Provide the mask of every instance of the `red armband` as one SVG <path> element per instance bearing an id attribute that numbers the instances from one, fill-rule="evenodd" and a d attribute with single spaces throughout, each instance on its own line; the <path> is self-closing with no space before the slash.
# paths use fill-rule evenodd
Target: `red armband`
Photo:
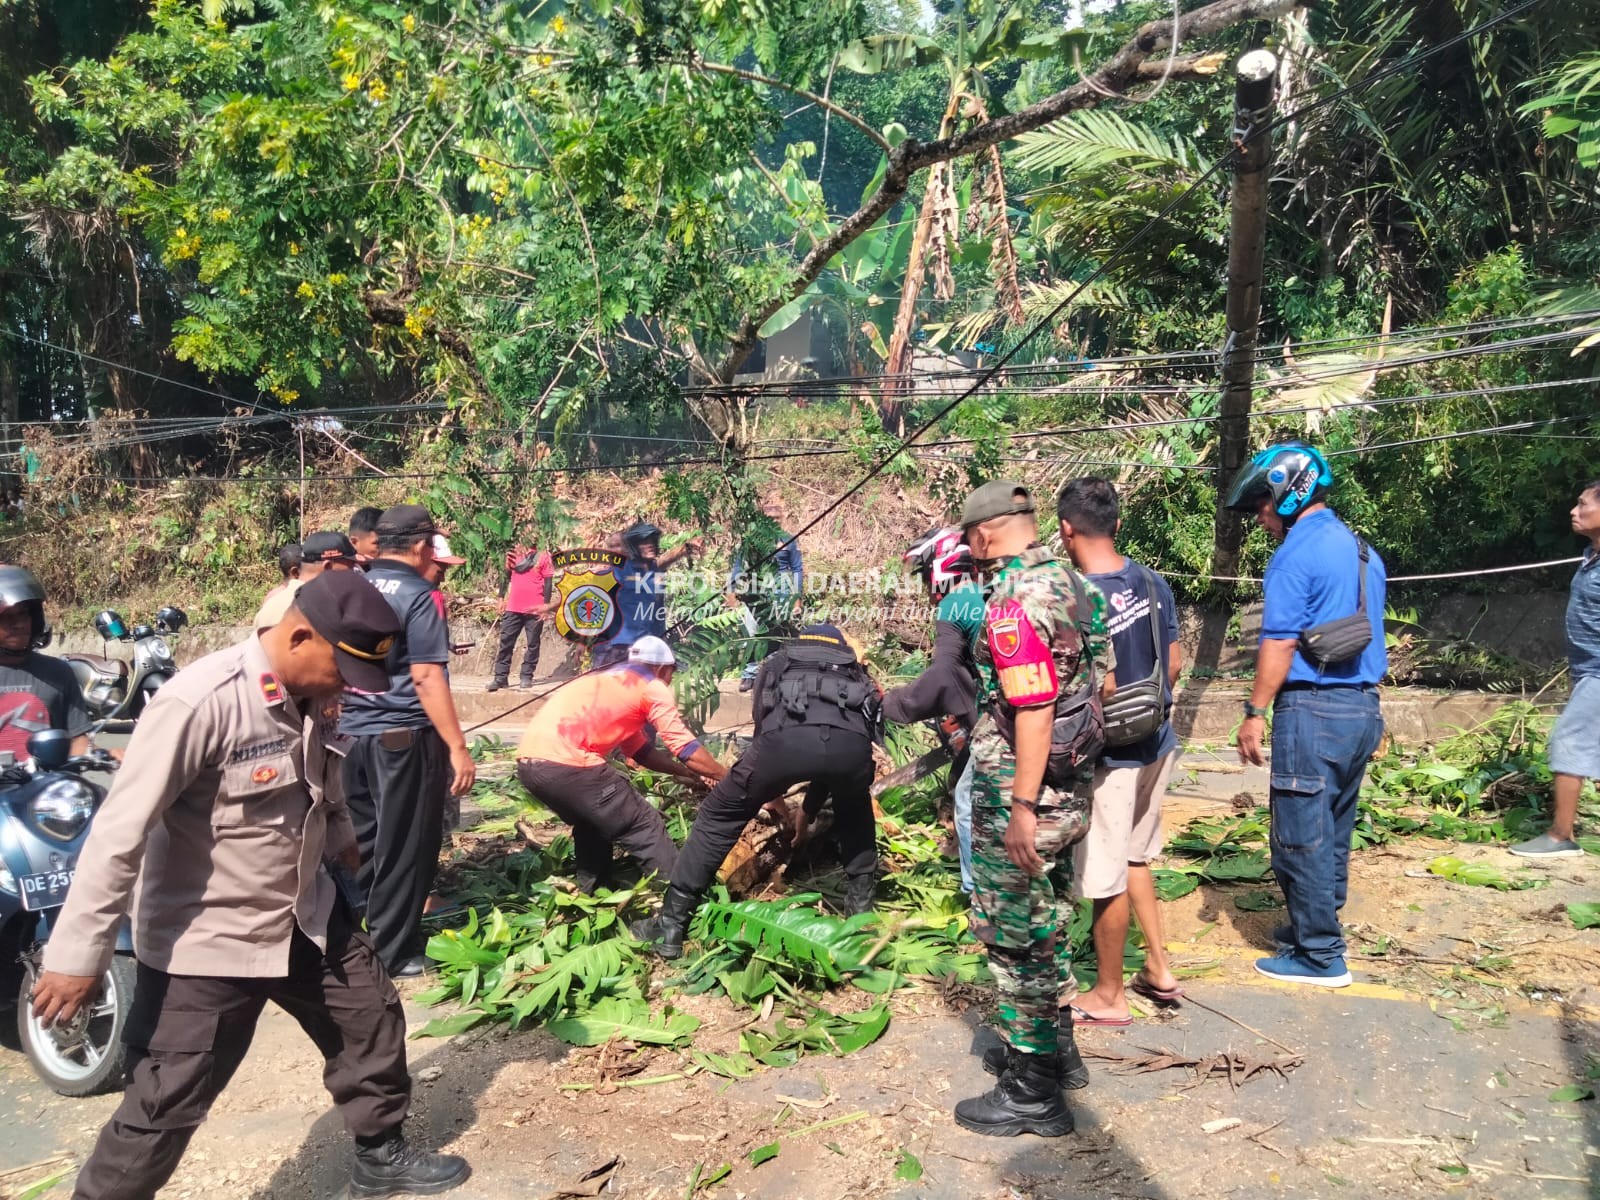
<path id="1" fill-rule="evenodd" d="M 1010 704 L 1016 707 L 1026 707 L 1053 701 L 1058 694 L 1059 684 L 1054 658 L 1049 647 L 1041 638 L 1020 602 L 1014 599 L 1008 599 L 990 606 L 986 623 L 986 632 L 1002 693 Z"/>

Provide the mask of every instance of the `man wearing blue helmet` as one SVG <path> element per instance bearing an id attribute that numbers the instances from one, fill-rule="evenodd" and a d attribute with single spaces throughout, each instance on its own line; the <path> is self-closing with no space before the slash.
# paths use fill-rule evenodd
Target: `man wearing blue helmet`
<path id="1" fill-rule="evenodd" d="M 1256 962 L 1256 971 L 1273 979 L 1338 988 L 1351 983 L 1338 914 L 1347 897 L 1349 848 L 1363 773 L 1382 735 L 1377 686 L 1388 670 L 1383 628 L 1387 572 L 1381 558 L 1324 503 L 1334 478 L 1325 457 L 1308 445 L 1287 442 L 1264 449 L 1239 471 L 1227 496 L 1226 507 L 1249 514 L 1282 546 L 1272 556 L 1265 577 L 1265 604 L 1255 679 L 1237 739 L 1241 761 L 1261 765 L 1266 711 L 1273 709 L 1270 798 L 1272 867 L 1286 900 L 1288 921 L 1274 932 L 1280 952 Z"/>

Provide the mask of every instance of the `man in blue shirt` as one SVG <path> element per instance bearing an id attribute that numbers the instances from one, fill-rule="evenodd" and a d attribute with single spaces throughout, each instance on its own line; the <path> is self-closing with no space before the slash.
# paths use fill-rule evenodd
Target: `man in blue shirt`
<path id="1" fill-rule="evenodd" d="M 1255 970 L 1273 979 L 1339 988 L 1351 983 L 1338 914 L 1347 897 L 1349 852 L 1363 772 L 1383 733 L 1377 686 L 1388 670 L 1383 629 L 1387 575 L 1383 561 L 1327 507 L 1324 498 L 1333 484 L 1332 470 L 1318 450 L 1297 442 L 1268 447 L 1239 471 L 1226 500 L 1228 508 L 1253 514 L 1258 524 L 1281 543 L 1265 575 L 1265 607 L 1254 684 L 1237 737 L 1242 762 L 1263 765 L 1262 743 L 1267 707 L 1273 710 L 1270 800 L 1272 866 L 1285 898 L 1289 921 L 1276 931 L 1280 953 L 1257 961 Z"/>
<path id="2" fill-rule="evenodd" d="M 663 572 L 684 556 L 700 552 L 703 543 L 695 538 L 665 555 L 660 552 L 661 529 L 648 522 L 639 522 L 623 532 L 621 538 L 629 560 L 619 572 L 619 583 L 615 598 L 621 613 L 621 625 L 613 639 L 594 648 L 591 668 L 598 669 L 627 661 L 629 648 L 643 637 L 650 636 L 667 639 L 667 602 Z"/>
<path id="3" fill-rule="evenodd" d="M 1549 763 L 1554 776 L 1553 819 L 1547 833 L 1509 848 L 1511 853 L 1530 858 L 1580 857 L 1584 852 L 1574 837 L 1580 793 L 1585 779 L 1600 779 L 1600 477 L 1585 487 L 1571 513 L 1572 530 L 1590 541 L 1572 582 L 1566 617 L 1569 665 L 1573 683 L 1571 697 L 1551 733 L 1548 750 Z"/>
<path id="4" fill-rule="evenodd" d="M 1057 500 L 1057 512 L 1063 544 L 1075 567 L 1107 597 L 1108 625 L 1124 696 L 1144 695 L 1147 703 L 1139 722 L 1120 726 L 1108 720 L 1107 744 L 1095 772 L 1092 816 L 1087 834 L 1073 847 L 1077 894 L 1093 902 L 1092 933 L 1098 967 L 1095 985 L 1074 1002 L 1073 1023 L 1121 1027 L 1132 1023 L 1121 967 L 1131 916 L 1136 917 L 1145 936 L 1147 961 L 1128 986 L 1157 1003 L 1172 1004 L 1184 995 L 1166 954 L 1159 904 L 1150 863 L 1162 850 L 1161 807 L 1178 752 L 1178 741 L 1168 716 L 1182 661 L 1175 602 L 1169 585 L 1160 575 L 1122 555 L 1113 541 L 1120 525 L 1120 502 L 1112 482 L 1099 477 L 1068 480 Z"/>

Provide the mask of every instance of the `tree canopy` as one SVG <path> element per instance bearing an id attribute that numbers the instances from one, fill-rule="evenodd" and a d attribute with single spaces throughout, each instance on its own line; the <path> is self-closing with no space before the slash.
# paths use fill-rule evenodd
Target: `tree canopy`
<path id="1" fill-rule="evenodd" d="M 0 12 L 1 300 L 5 317 L 0 396 L 8 420 L 71 418 L 106 409 L 171 417 L 219 408 L 182 383 L 213 389 L 265 414 L 376 405 L 427 414 L 422 462 L 500 496 L 499 474 L 540 462 L 537 429 L 703 430 L 744 451 L 743 393 L 727 387 L 770 335 L 806 313 L 830 329 L 844 372 L 899 375 L 917 350 L 981 356 L 1056 317 L 1019 355 L 1023 363 L 1213 350 L 1220 344 L 1226 179 L 1206 172 L 1230 150 L 1232 61 L 1253 45 L 1278 53 L 1281 126 L 1273 172 L 1262 338 L 1279 347 L 1345 338 L 1347 358 L 1365 368 L 1386 333 L 1429 324 L 1600 310 L 1596 14 L 1543 5 L 1456 44 L 1449 40 L 1500 11 L 1485 0 L 1394 6 L 1347 0 L 1307 10 L 1283 0 L 1217 0 L 1188 9 L 1135 0 L 1090 13 L 1078 28 L 1060 3 L 968 0 L 925 8 L 879 0 L 598 0 L 597 4 L 249 0 L 25 0 Z M 1585 443 L 1426 442 L 1367 467 L 1375 511 L 1418 471 L 1461 496 L 1479 496 L 1488 454 L 1501 499 L 1476 505 L 1485 550 L 1525 528 L 1510 509 L 1571 485 Z M 1387 363 L 1323 388 L 1283 385 L 1263 393 L 1265 420 L 1351 447 L 1389 434 L 1390 410 L 1301 416 L 1312 401 L 1581 378 L 1592 367 L 1566 353 L 1397 370 Z M 988 448 L 952 478 L 989 466 L 1007 430 L 1155 412 L 1206 419 L 1216 381 L 1144 368 L 1095 400 L 1064 388 L 992 392 L 940 426 Z M 1211 454 L 1208 426 L 1094 436 L 1118 457 L 1173 470 L 1139 477 L 1149 503 L 1137 524 L 1187 562 L 1190 527 L 1210 516 L 1187 469 Z M 1555 388 L 1498 400 L 1496 415 L 1555 418 L 1570 411 L 1570 395 Z M 1488 425 L 1482 396 L 1427 409 L 1429 431 Z M 1063 312 L 1056 307 L 1172 201 L 1181 201 Z M 1308 374 L 1290 348 L 1265 364 L 1269 378 Z M 1441 45 L 1416 69 L 1364 86 L 1380 69 Z M 500 537 L 503 513 L 477 531 L 486 545 Z"/>

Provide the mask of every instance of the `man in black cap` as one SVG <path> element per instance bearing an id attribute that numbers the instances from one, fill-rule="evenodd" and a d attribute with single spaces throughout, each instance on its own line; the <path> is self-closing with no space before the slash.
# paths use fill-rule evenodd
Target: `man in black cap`
<path id="1" fill-rule="evenodd" d="M 356 549 L 348 537 L 336 531 L 319 531 L 307 536 L 301 544 L 302 560 L 300 575 L 301 582 L 306 582 L 325 571 L 334 570 L 348 571 L 356 569 L 359 564 Z"/>
<path id="2" fill-rule="evenodd" d="M 380 958 L 395 978 L 414 977 L 424 972 L 420 919 L 433 884 L 441 842 L 442 817 L 446 794 L 465 795 L 475 780 L 475 769 L 453 701 L 445 668 L 450 658 L 449 629 L 433 598 L 434 587 L 423 577 L 433 558 L 432 539 L 437 531 L 428 510 L 414 504 L 390 507 L 377 522 L 377 553 L 366 576 L 400 619 L 402 627 L 387 658 L 386 686 L 346 697 L 339 729 L 355 739 L 345 765 L 345 789 L 361 852 L 360 882 L 368 895 L 367 923 Z"/>
<path id="3" fill-rule="evenodd" d="M 847 879 L 845 910 L 852 915 L 871 910 L 876 878 L 875 825 L 870 795 L 874 771 L 871 747 L 881 728 L 881 695 L 854 651 L 836 626 L 812 625 L 763 661 L 754 690 L 755 733 L 752 744 L 701 803 L 689 837 L 678 855 L 658 917 L 635 924 L 635 937 L 656 943 L 655 952 L 663 958 L 681 957 L 686 928 L 700 899 L 749 820 L 797 784 L 809 783 L 804 803 L 794 817 L 797 838 L 825 799 L 832 795 L 834 826 Z"/>
<path id="4" fill-rule="evenodd" d="M 427 1153 L 408 1145 L 400 1129 L 411 1099 L 402 1006 L 370 943 L 340 899 L 323 859 L 354 868 L 357 844 L 341 789 L 343 743 L 319 714 L 344 686 L 374 690 L 388 683 L 384 662 L 401 622 L 360 575 L 334 571 L 307 582 L 282 620 L 253 638 L 207 656 L 181 671 L 152 698 L 134 732 L 127 756 L 78 861 L 79 875 L 56 925 L 30 998 L 33 1011 L 46 1024 L 71 1022 L 98 992 L 136 888 L 137 987 L 124 1034 L 128 1047 L 127 1092 L 76 1179 L 74 1200 L 149 1200 L 168 1182 L 195 1131 L 248 1052 L 261 1010 L 272 1000 L 297 1020 L 326 1059 L 324 1080 L 357 1144 L 349 1195 L 361 1197 L 438 1193 L 464 1182 L 469 1168 L 460 1157 Z"/>

